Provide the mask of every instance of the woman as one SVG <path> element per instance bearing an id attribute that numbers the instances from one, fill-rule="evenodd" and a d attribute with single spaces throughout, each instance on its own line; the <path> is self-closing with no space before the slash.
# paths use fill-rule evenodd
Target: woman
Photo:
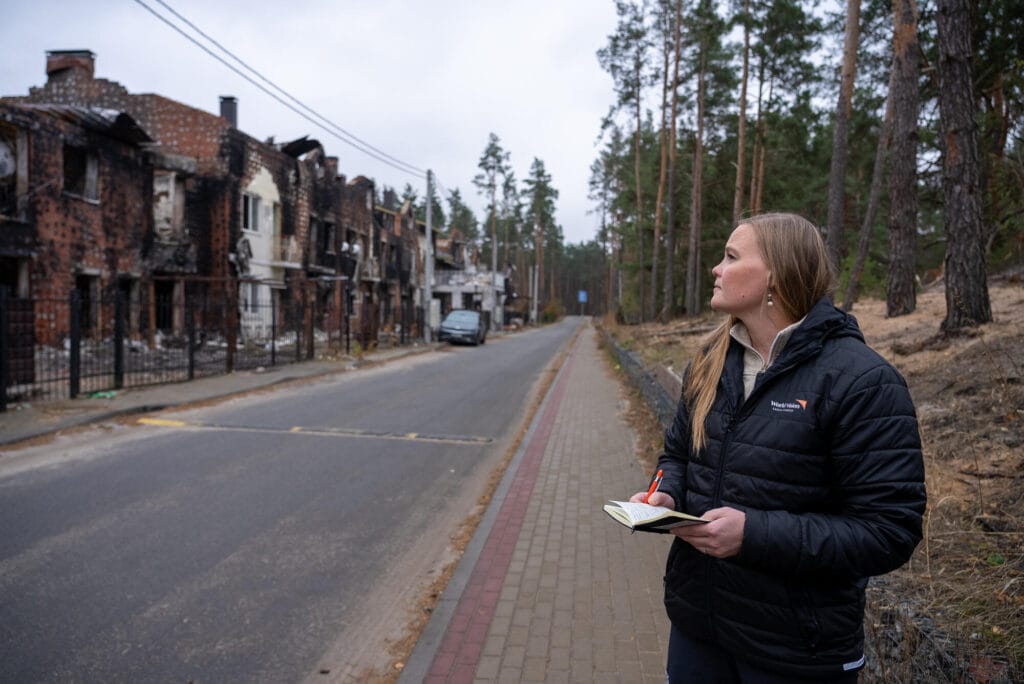
<path id="1" fill-rule="evenodd" d="M 925 497 L 920 441 L 914 408 L 905 381 L 891 365 L 866 345 L 855 320 L 830 304 L 834 273 L 817 228 L 801 217 L 788 214 L 767 214 L 746 219 L 730 234 L 723 260 L 712 271 L 715 279 L 711 307 L 729 315 L 689 366 L 675 420 L 667 432 L 659 464 L 664 480 L 649 502 L 705 517 L 711 523 L 675 529 L 665 577 L 665 603 L 671 623 L 668 674 L 670 682 L 855 682 L 864 663 L 862 626 L 867 578 L 894 570 L 907 561 L 920 539 Z"/>

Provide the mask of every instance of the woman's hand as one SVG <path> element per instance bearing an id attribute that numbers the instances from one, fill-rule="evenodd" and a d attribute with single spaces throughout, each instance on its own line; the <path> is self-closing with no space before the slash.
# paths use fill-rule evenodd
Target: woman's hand
<path id="1" fill-rule="evenodd" d="M 702 517 L 712 522 L 705 524 L 678 527 L 672 530 L 672 534 L 689 543 L 702 553 L 719 558 L 727 558 L 739 554 L 742 545 L 745 522 L 745 512 L 732 508 L 724 507 L 707 511 Z"/>
<path id="2" fill-rule="evenodd" d="M 647 502 L 651 505 L 664 507 L 675 510 L 675 502 L 672 496 L 664 492 L 656 491 L 650 497 Z M 636 503 L 644 503 L 644 498 L 648 493 L 645 491 L 641 491 L 630 497 L 629 501 Z"/>

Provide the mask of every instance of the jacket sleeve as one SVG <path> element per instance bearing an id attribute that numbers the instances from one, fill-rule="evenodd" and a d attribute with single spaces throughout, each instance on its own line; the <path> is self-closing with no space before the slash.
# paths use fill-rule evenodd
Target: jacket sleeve
<path id="1" fill-rule="evenodd" d="M 661 490 L 671 495 L 675 502 L 676 510 L 684 510 L 686 487 L 686 465 L 688 461 L 691 448 L 690 416 L 684 399 L 680 397 L 673 421 L 665 433 L 663 450 L 658 462 L 658 468 L 663 470 L 663 480 Z M 686 374 L 684 374 L 684 388 L 686 379 Z"/>
<path id="2" fill-rule="evenodd" d="M 781 574 L 820 574 L 865 577 L 883 574 L 905 564 L 922 537 L 922 519 L 926 502 L 923 460 L 915 411 L 906 383 L 894 368 L 883 362 L 858 377 L 830 413 L 835 419 L 823 427 L 830 436 L 830 512 L 797 513 L 786 511 L 748 511 L 740 562 Z"/>

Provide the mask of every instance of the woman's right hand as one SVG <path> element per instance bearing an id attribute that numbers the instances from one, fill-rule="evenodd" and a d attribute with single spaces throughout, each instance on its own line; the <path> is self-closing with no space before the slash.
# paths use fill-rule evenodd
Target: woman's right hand
<path id="1" fill-rule="evenodd" d="M 651 505 L 660 506 L 675 510 L 675 502 L 672 496 L 662 491 L 655 491 L 646 502 Z M 636 503 L 644 503 L 644 499 L 647 495 L 647 491 L 641 491 L 630 497 L 629 501 Z"/>

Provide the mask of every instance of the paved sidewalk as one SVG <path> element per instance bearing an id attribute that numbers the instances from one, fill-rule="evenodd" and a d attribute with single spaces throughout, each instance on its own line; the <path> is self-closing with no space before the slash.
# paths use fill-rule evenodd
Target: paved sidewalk
<path id="1" fill-rule="evenodd" d="M 0 413 L 0 451 L 6 445 L 37 437 L 53 434 L 65 429 L 112 420 L 121 416 L 147 412 L 235 395 L 281 383 L 343 372 L 435 349 L 439 344 L 409 346 L 365 353 L 361 358 L 345 357 L 335 360 L 317 360 L 273 366 L 260 371 L 248 370 L 197 379 L 192 381 L 130 388 L 113 392 L 114 397 L 94 398 L 84 395 L 76 399 L 24 404 L 12 401 L 6 412 Z"/>
<path id="2" fill-rule="evenodd" d="M 633 433 L 622 417 L 624 391 L 608 370 L 607 356 L 597 346 L 597 334 L 589 324 L 581 332 L 522 443 L 474 537 L 402 674 L 400 682 L 664 682 L 669 625 L 662 604 L 662 574 L 670 536 L 630 533 L 607 517 L 601 506 L 610 498 L 625 498 L 644 485 L 649 477 L 634 458 Z"/>

